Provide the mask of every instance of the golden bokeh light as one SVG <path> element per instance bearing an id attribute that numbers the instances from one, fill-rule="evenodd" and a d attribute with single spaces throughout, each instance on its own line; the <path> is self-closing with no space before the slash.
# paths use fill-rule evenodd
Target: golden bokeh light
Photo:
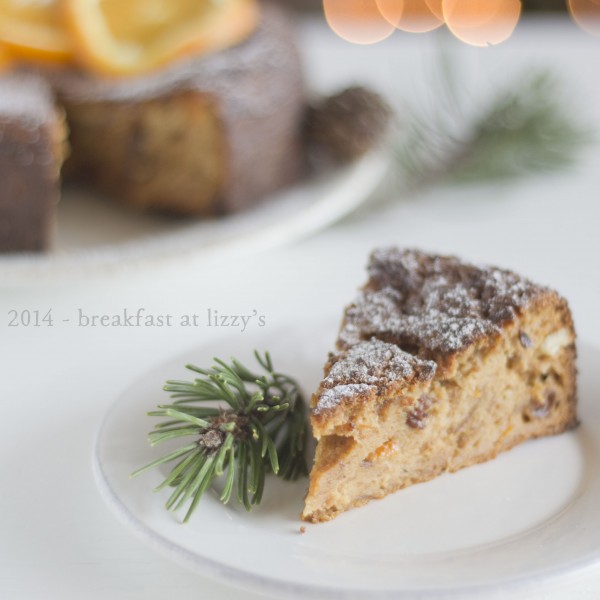
<path id="1" fill-rule="evenodd" d="M 568 5 L 569 11 L 574 21 L 585 31 L 596 36 L 600 36 L 600 0 L 568 0 Z"/>
<path id="2" fill-rule="evenodd" d="M 426 3 L 431 11 L 440 21 L 444 21 L 443 9 L 442 4 L 442 0 L 426 0 Z"/>
<path id="3" fill-rule="evenodd" d="M 427 32 L 436 29 L 445 23 L 435 13 L 430 6 L 430 4 L 435 4 L 434 0 L 377 0 L 377 5 L 382 15 L 397 28 L 404 31 L 415 33 Z M 437 3 L 441 9 L 441 0 Z"/>
<path id="4" fill-rule="evenodd" d="M 375 0 L 324 0 L 323 5 L 325 17 L 331 29 L 340 37 L 355 44 L 372 44 L 383 40 L 391 35 L 395 29 L 394 25 L 382 16 Z"/>
<path id="5" fill-rule="evenodd" d="M 498 44 L 509 38 L 517 25 L 521 12 L 521 0 L 442 0 L 442 4 L 444 19 L 448 27 L 456 37 L 468 44 L 481 47 Z"/>

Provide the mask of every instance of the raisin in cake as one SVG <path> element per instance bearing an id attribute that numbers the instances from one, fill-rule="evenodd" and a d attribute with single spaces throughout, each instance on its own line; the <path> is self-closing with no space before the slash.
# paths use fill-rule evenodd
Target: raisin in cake
<path id="1" fill-rule="evenodd" d="M 335 352 L 326 364 L 324 377 L 311 402 L 311 423 L 318 442 L 303 518 L 312 522 L 327 521 L 344 511 L 404 487 L 487 460 L 525 440 L 559 433 L 576 425 L 576 355 L 574 326 L 567 302 L 555 292 L 503 269 L 470 265 L 453 258 L 394 248 L 375 251 L 370 258 L 368 281 L 356 301 L 346 309 Z"/>
<path id="2" fill-rule="evenodd" d="M 239 211 L 255 204 L 271 193 L 295 181 L 303 171 L 301 125 L 305 104 L 305 92 L 301 66 L 290 21 L 280 8 L 271 3 L 261 3 L 259 22 L 255 31 L 241 44 L 206 56 L 194 57 L 175 63 L 156 73 L 120 79 L 105 79 L 76 70 L 48 72 L 58 97 L 65 109 L 70 130 L 71 157 L 65 166 L 65 177 L 94 184 L 114 198 L 133 207 L 183 215 L 211 216 Z"/>
<path id="3" fill-rule="evenodd" d="M 66 129 L 61 111 L 56 109 L 50 89 L 44 81 L 34 76 L 22 74 L 4 74 L 0 80 L 0 252 L 19 251 L 40 251 L 47 248 L 51 240 L 55 208 L 60 192 L 60 173 L 65 147 Z"/>

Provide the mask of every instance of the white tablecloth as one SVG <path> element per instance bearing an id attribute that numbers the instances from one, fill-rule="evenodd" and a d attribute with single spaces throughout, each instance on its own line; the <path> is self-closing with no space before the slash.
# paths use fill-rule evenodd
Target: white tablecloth
<path id="1" fill-rule="evenodd" d="M 598 234 L 600 146 L 596 144 L 573 170 L 495 186 L 437 187 L 395 201 L 379 211 L 365 212 L 296 245 L 265 255 L 240 256 L 233 264 L 197 264 L 193 259 L 118 276 L 18 290 L 4 289 L 0 292 L 0 404 L 0 598 L 21 600 L 126 599 L 163 600 L 260 598 L 202 578 L 156 555 L 117 521 L 100 499 L 91 476 L 92 438 L 106 410 L 124 388 L 154 364 L 227 333 L 206 328 L 82 328 L 73 324 L 79 308 L 90 314 L 143 307 L 149 312 L 182 314 L 217 308 L 224 313 L 247 313 L 255 309 L 267 316 L 267 326 L 311 320 L 321 313 L 337 313 L 363 281 L 366 255 L 376 245 L 399 244 L 458 254 L 468 259 L 510 267 L 558 289 L 570 300 L 581 339 L 600 344 L 600 319 L 598 315 L 600 238 Z M 468 48 L 443 35 L 442 47 L 457 54 L 456 61 L 476 94 L 487 94 L 490 88 L 531 63 L 550 65 L 563 73 L 574 109 L 592 127 L 598 124 L 600 105 L 600 44 L 567 21 L 523 22 L 513 39 L 500 47 L 483 50 Z M 320 22 L 299 23 L 309 79 L 315 89 L 330 90 L 352 81 L 369 83 L 396 97 L 417 97 L 425 91 L 424 76 L 439 47 L 436 36 L 398 35 L 374 47 L 351 46 L 335 37 Z M 600 565 L 544 587 L 523 588 L 512 597 L 577 600 L 600 598 Z M 9 310 L 53 310 L 55 327 L 8 327 Z"/>

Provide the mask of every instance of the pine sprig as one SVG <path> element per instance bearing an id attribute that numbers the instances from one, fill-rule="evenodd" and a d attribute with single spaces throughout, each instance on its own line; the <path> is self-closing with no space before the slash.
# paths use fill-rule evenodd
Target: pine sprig
<path id="1" fill-rule="evenodd" d="M 233 358 L 230 363 L 215 358 L 211 369 L 203 369 L 190 364 L 185 367 L 200 376 L 191 381 L 168 381 L 163 389 L 171 394 L 171 403 L 158 406 L 158 410 L 149 412 L 149 416 L 165 418 L 147 436 L 152 446 L 178 438 L 194 438 L 192 442 L 156 460 L 132 473 L 133 477 L 166 463 L 177 461 L 167 477 L 156 489 L 174 488 L 166 504 L 166 509 L 176 511 L 189 503 L 183 522 L 188 521 L 206 491 L 216 479 L 223 478 L 224 484 L 220 499 L 226 505 L 233 497 L 248 510 L 261 502 L 266 474 L 271 472 L 287 480 L 294 480 L 308 472 L 305 454 L 308 433 L 304 400 L 298 384 L 291 378 L 274 370 L 270 355 L 255 353 L 256 359 L 263 372 L 257 374 Z M 217 406 L 203 404 L 217 402 Z"/>
<path id="2" fill-rule="evenodd" d="M 549 172 L 573 165 L 581 148 L 593 141 L 593 133 L 582 125 L 570 110 L 561 93 L 559 82 L 549 70 L 539 70 L 528 72 L 508 87 L 495 91 L 484 110 L 474 109 L 468 96 L 459 94 L 460 84 L 450 61 L 446 60 L 440 67 L 441 83 L 437 91 L 438 105 L 428 112 L 422 109 L 410 109 L 407 128 L 396 147 L 396 156 L 400 172 L 406 186 L 412 188 L 444 179 L 456 182 L 488 181 L 512 179 L 537 172 Z"/>

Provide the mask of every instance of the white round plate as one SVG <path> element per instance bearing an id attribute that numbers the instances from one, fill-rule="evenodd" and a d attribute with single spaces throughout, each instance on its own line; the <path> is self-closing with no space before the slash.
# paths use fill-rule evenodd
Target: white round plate
<path id="1" fill-rule="evenodd" d="M 382 152 L 373 152 L 353 164 L 304 181 L 267 199 L 252 210 L 214 220 L 180 220 L 131 212 L 90 190 L 66 187 L 58 208 L 56 241 L 53 249 L 47 253 L 26 253 L 0 256 L 0 280 L 5 284 L 29 284 L 46 280 L 71 279 L 99 272 L 129 269 L 145 265 L 152 266 L 158 261 L 170 260 L 189 255 L 211 258 L 216 255 L 230 256 L 283 245 L 326 227 L 354 210 L 367 199 L 381 181 L 390 163 L 389 156 Z"/>
<path id="2" fill-rule="evenodd" d="M 338 325 L 333 321 L 289 331 L 266 330 L 260 335 L 241 335 L 206 346 L 152 370 L 125 392 L 108 414 L 98 434 L 94 458 L 95 477 L 103 497 L 119 517 L 157 550 L 202 574 L 250 590 L 291 598 L 399 598 L 460 597 L 483 592 L 488 599 L 512 586 L 536 583 L 583 568 L 600 559 L 600 403 L 596 400 L 600 385 L 600 351 L 587 345 L 581 349 L 580 428 L 558 436 L 527 442 L 494 460 L 407 489 L 344 514 L 326 524 L 308 525 L 302 535 L 300 514 L 308 481 L 288 483 L 269 477 L 262 504 L 249 514 L 235 505 L 223 507 L 213 493 L 205 496 L 189 524 L 179 524 L 183 515 L 168 513 L 163 506 L 169 491 L 153 494 L 152 489 L 162 481 L 168 469 L 150 471 L 131 481 L 128 474 L 165 452 L 165 448 L 148 448 L 146 437 L 154 422 L 144 414 L 167 399 L 161 388 L 164 380 L 186 378 L 185 362 L 208 367 L 213 356 L 235 356 L 251 364 L 253 348 L 271 351 L 277 369 L 296 375 L 307 393 L 315 388 Z"/>

